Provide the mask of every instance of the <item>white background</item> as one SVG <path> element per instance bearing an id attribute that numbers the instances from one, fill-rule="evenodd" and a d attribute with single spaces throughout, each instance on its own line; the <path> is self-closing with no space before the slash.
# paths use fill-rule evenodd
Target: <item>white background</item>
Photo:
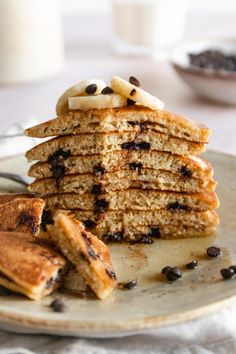
<path id="1" fill-rule="evenodd" d="M 73 13 L 78 14 L 89 14 L 108 13 L 112 0 L 60 0 L 62 10 L 64 14 L 69 14 Z M 236 0 L 189 0 L 189 7 L 190 11 L 215 11 L 220 12 L 225 11 L 229 12 L 232 10 L 236 10 Z M 179 0 L 172 0 L 177 1 Z"/>

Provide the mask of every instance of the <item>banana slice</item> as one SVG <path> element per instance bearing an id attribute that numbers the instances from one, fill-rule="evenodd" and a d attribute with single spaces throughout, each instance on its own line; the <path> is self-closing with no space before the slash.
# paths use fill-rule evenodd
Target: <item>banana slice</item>
<path id="1" fill-rule="evenodd" d="M 127 105 L 127 98 L 121 95 L 117 94 L 108 94 L 106 95 L 87 96 L 81 97 L 69 97 L 68 100 L 68 105 L 70 110 L 84 110 L 95 109 L 114 108 L 123 107 Z"/>
<path id="2" fill-rule="evenodd" d="M 140 104 L 153 110 L 159 109 L 163 109 L 164 108 L 164 104 L 162 101 L 148 93 L 140 88 L 117 76 L 113 76 L 111 80 L 111 87 L 115 93 L 120 94 Z"/>
<path id="3" fill-rule="evenodd" d="M 91 80 L 85 80 L 80 82 L 66 90 L 60 97 L 57 102 L 56 109 L 57 116 L 65 114 L 69 111 L 68 104 L 68 99 L 69 97 L 80 96 L 87 96 L 86 89 L 88 86 L 93 85 L 94 89 L 97 89 L 92 94 L 97 95 L 101 93 L 101 92 L 106 86 L 105 82 L 99 79 L 93 79 Z"/>

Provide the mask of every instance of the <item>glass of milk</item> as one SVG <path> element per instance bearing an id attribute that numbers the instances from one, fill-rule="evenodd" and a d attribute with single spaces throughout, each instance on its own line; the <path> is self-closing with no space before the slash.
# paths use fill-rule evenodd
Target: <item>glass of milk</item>
<path id="1" fill-rule="evenodd" d="M 62 70 L 64 61 L 64 54 L 62 28 L 60 12 L 58 0 L 0 0 L 0 83 L 21 83 L 34 81 L 50 77 L 57 74 Z"/>
<path id="2" fill-rule="evenodd" d="M 186 20 L 187 4 L 187 0 L 113 0 L 113 22 L 115 38 L 115 42 L 114 45 L 118 52 L 126 54 L 151 54 L 157 52 L 166 51 L 181 40 L 183 35 Z"/>

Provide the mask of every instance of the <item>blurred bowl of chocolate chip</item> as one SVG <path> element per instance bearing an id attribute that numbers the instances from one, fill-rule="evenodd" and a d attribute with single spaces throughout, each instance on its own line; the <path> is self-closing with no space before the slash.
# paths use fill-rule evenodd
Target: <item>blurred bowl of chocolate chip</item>
<path id="1" fill-rule="evenodd" d="M 183 81 L 201 96 L 211 100 L 217 101 L 218 103 L 236 105 L 236 39 L 223 38 L 221 39 L 213 39 L 195 40 L 184 42 L 174 49 L 171 56 L 171 62 L 174 68 Z"/>

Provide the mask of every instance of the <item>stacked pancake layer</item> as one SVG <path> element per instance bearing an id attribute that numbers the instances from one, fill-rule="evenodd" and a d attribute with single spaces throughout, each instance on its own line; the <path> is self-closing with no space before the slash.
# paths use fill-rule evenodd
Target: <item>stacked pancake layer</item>
<path id="1" fill-rule="evenodd" d="M 166 238 L 197 237 L 215 234 L 218 217 L 214 210 L 220 205 L 214 190 L 216 186 L 211 165 L 196 155 L 205 151 L 205 144 L 209 141 L 210 130 L 204 126 L 162 110 L 153 110 L 140 106 L 132 106 L 123 108 L 81 110 L 74 111 L 26 130 L 26 135 L 40 138 L 53 137 L 25 153 L 29 161 L 38 161 L 31 166 L 28 174 L 36 180 L 29 186 L 29 190 L 44 198 L 48 210 L 58 209 L 73 210 L 75 214 L 94 234 L 107 241 L 130 241 L 151 242 L 151 237 Z"/>

